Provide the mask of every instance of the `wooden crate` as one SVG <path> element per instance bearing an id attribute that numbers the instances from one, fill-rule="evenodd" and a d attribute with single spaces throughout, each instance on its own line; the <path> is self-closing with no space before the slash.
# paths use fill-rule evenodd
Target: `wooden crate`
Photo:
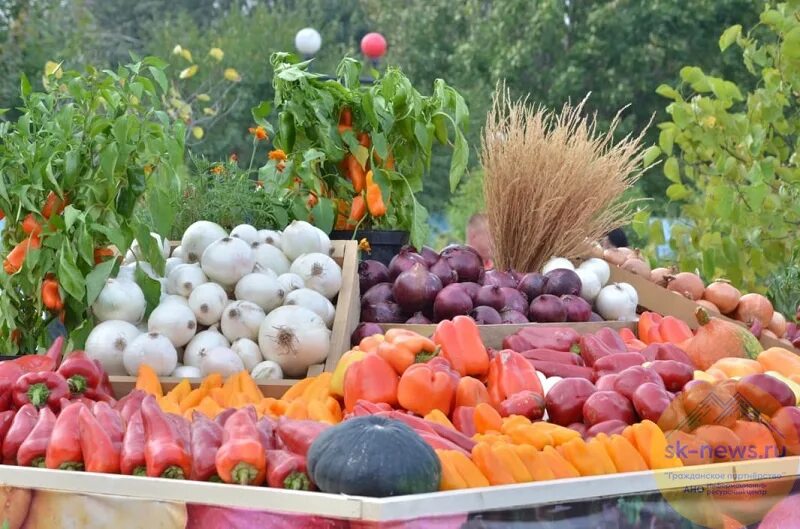
<path id="1" fill-rule="evenodd" d="M 350 336 L 358 324 L 360 299 L 358 275 L 357 271 L 358 261 L 358 245 L 356 241 L 344 241 L 332 240 L 332 258 L 342 267 L 342 285 L 336 303 L 336 313 L 332 327 L 330 351 L 324 364 L 316 364 L 309 367 L 307 376 L 315 376 L 325 371 L 333 371 L 342 354 L 350 349 Z M 266 396 L 279 397 L 290 387 L 296 383 L 298 379 L 281 379 L 258 385 Z M 128 394 L 135 385 L 135 377 L 125 376 L 111 376 L 110 380 L 118 396 Z M 164 389 L 171 389 L 183 379 L 167 377 L 160 380 Z M 200 383 L 200 379 L 190 379 L 193 387 Z"/>

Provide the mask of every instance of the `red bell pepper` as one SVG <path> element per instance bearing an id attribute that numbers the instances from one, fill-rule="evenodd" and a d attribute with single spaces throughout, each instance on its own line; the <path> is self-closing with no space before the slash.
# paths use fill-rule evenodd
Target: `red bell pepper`
<path id="1" fill-rule="evenodd" d="M 460 406 L 455 408 L 452 414 L 452 421 L 457 430 L 468 437 L 474 436 L 477 432 L 474 420 L 475 407 L 467 406 Z"/>
<path id="2" fill-rule="evenodd" d="M 114 444 L 121 445 L 122 443 L 125 431 L 125 424 L 120 413 L 113 408 L 109 403 L 103 401 L 99 401 L 94 403 L 91 411 L 96 418 L 101 427 L 107 432 L 111 440 Z"/>
<path id="3" fill-rule="evenodd" d="M 496 409 L 505 399 L 521 391 L 529 390 L 543 396 L 543 390 L 535 369 L 531 363 L 520 354 L 509 350 L 503 350 L 491 361 L 487 382 L 487 386 L 491 402 Z"/>
<path id="4" fill-rule="evenodd" d="M 144 447 L 147 477 L 162 477 L 172 479 L 187 479 L 191 474 L 191 461 L 190 447 L 175 421 L 171 419 L 160 408 L 153 395 L 149 395 L 142 401 L 141 408 L 145 438 L 145 447 Z"/>
<path id="5" fill-rule="evenodd" d="M 30 433 L 21 444 L 17 452 L 17 464 L 20 466 L 29 466 L 44 467 L 47 449 L 50 442 L 53 430 L 56 420 L 56 416 L 50 408 L 41 408 L 37 421 Z"/>
<path id="6" fill-rule="evenodd" d="M 628 352 L 628 348 L 621 336 L 617 331 L 608 327 L 605 327 L 594 333 L 594 336 L 603 343 L 613 352 L 624 353 Z"/>
<path id="7" fill-rule="evenodd" d="M 0 411 L 4 412 L 11 409 L 13 404 L 13 391 L 14 381 L 2 379 L 0 382 Z"/>
<path id="8" fill-rule="evenodd" d="M 146 440 L 143 421 L 141 412 L 137 410 L 131 417 L 127 423 L 126 430 L 121 450 L 120 472 L 125 475 L 143 476 L 147 475 L 146 468 L 145 448 Z"/>
<path id="9" fill-rule="evenodd" d="M 572 329 L 565 327 L 526 327 L 514 334 L 507 337 L 503 340 L 503 349 L 510 349 L 519 352 L 532 349 L 549 349 L 566 352 L 579 352 L 578 345 L 581 335 Z"/>
<path id="10" fill-rule="evenodd" d="M 276 449 L 278 446 L 278 441 L 276 435 L 277 423 L 272 417 L 264 416 L 258 421 L 256 425 L 259 431 L 261 442 L 265 449 L 268 450 Z"/>
<path id="11" fill-rule="evenodd" d="M 84 407 L 79 412 L 79 429 L 81 450 L 83 454 L 85 470 L 89 472 L 108 473 L 120 473 L 121 439 L 117 442 L 113 437 L 115 433 L 106 429 L 88 408 Z"/>
<path id="12" fill-rule="evenodd" d="M 195 409 L 191 426 L 191 447 L 193 460 L 191 480 L 199 481 L 220 481 L 216 468 L 216 455 L 222 443 L 223 435 L 223 430 L 221 426 Z"/>
<path id="13" fill-rule="evenodd" d="M 328 424 L 310 420 L 298 420 L 281 417 L 278 421 L 275 433 L 277 437 L 285 448 L 296 454 L 306 457 L 309 449 L 311 445 L 322 432 L 330 427 Z"/>
<path id="14" fill-rule="evenodd" d="M 117 402 L 114 407 L 118 411 L 126 424 L 128 424 L 135 413 L 140 410 L 142 400 L 146 397 L 147 393 L 139 389 L 135 389 Z"/>
<path id="15" fill-rule="evenodd" d="M 419 415 L 424 416 L 436 408 L 448 416 L 452 408 L 459 377 L 454 378 L 449 374 L 450 368 L 446 366 L 437 368 L 427 363 L 422 364 L 414 364 L 407 368 L 400 379 L 397 393 L 400 406 Z"/>
<path id="16" fill-rule="evenodd" d="M 14 410 L 7 410 L 0 413 L 0 461 L 2 461 L 2 448 L 3 442 L 10 428 L 14 418 L 15 414 Z"/>
<path id="17" fill-rule="evenodd" d="M 23 355 L 9 362 L 24 373 L 32 373 L 48 371 L 54 371 L 58 366 L 61 360 L 65 339 L 63 336 L 59 336 L 53 342 L 47 352 L 43 355 Z M 6 378 L 1 374 L 0 378 Z M 19 378 L 21 374 L 13 379 Z"/>
<path id="18" fill-rule="evenodd" d="M 90 388 L 81 394 L 91 401 L 96 402 L 103 402 L 107 403 L 112 406 L 116 405 L 116 400 L 112 397 L 108 395 L 98 388 Z"/>
<path id="19" fill-rule="evenodd" d="M 307 468 L 307 463 L 306 458 L 285 450 L 266 450 L 266 458 L 268 471 L 267 476 L 267 483 L 270 487 L 294 490 L 314 490 L 314 486 L 308 475 Z"/>
<path id="20" fill-rule="evenodd" d="M 16 360 L 9 360 L 0 362 L 0 382 L 7 382 L 13 385 L 19 377 L 25 373 L 16 361 Z"/>
<path id="21" fill-rule="evenodd" d="M 452 321 L 444 320 L 438 324 L 433 336 L 433 340 L 441 349 L 441 354 L 461 376 L 482 376 L 487 373 L 489 366 L 489 357 L 485 346 L 482 341 L 478 327 L 474 320 L 467 316 L 456 316 Z"/>
<path id="22" fill-rule="evenodd" d="M 181 444 L 187 447 L 187 451 L 191 454 L 191 424 L 188 419 L 182 416 L 171 413 L 166 413 L 167 418 L 173 425 L 179 437 Z"/>
<path id="23" fill-rule="evenodd" d="M 261 443 L 258 429 L 249 412 L 245 409 L 240 409 L 227 420 L 224 427 L 223 441 L 216 455 L 216 466 L 217 472 L 223 482 L 230 483 L 259 486 L 263 483 L 266 477 L 266 470 L 267 466 L 264 448 Z"/>
<path id="24" fill-rule="evenodd" d="M 49 371 L 28 373 L 19 378 L 16 382 L 13 389 L 13 396 L 14 402 L 19 408 L 29 403 L 33 404 L 37 408 L 41 408 L 46 406 L 56 410 L 60 404 L 61 399 L 69 396 L 69 389 L 67 383 L 63 377 L 57 373 Z"/>
<path id="25" fill-rule="evenodd" d="M 392 406 L 397 405 L 397 389 L 399 381 L 399 377 L 392 366 L 382 357 L 375 353 L 369 353 L 362 360 L 350 365 L 345 373 L 344 390 L 345 409 L 350 412 L 359 400 L 364 400 L 375 403 L 386 403 Z"/>
<path id="26" fill-rule="evenodd" d="M 115 393 L 112 385 L 111 385 L 109 376 L 99 360 L 95 359 L 94 362 L 100 374 L 100 380 L 96 388 L 100 392 L 105 395 L 106 395 L 112 399 L 115 399 Z"/>
<path id="27" fill-rule="evenodd" d="M 3 460 L 4 464 L 13 465 L 17 464 L 17 456 L 19 448 L 37 424 L 39 415 L 37 409 L 31 404 L 26 404 L 17 411 L 6 435 L 3 441 Z"/>
<path id="28" fill-rule="evenodd" d="M 101 375 L 100 371 L 94 361 L 87 355 L 85 351 L 77 350 L 66 356 L 57 371 L 67 381 L 70 391 L 73 395 L 82 393 L 91 388 L 96 388 L 100 381 Z"/>
<path id="29" fill-rule="evenodd" d="M 81 409 L 86 409 L 85 405 L 80 402 L 63 402 L 60 413 L 56 420 L 51 437 L 51 441 L 48 446 L 45 461 L 45 466 L 50 469 L 75 470 L 80 470 L 84 469 L 83 454 L 80 442 L 80 435 L 78 418 Z"/>
<path id="30" fill-rule="evenodd" d="M 605 343 L 595 336 L 590 334 L 580 336 L 580 353 L 586 366 L 592 367 L 596 361 L 603 357 L 608 356 L 614 353 Z"/>

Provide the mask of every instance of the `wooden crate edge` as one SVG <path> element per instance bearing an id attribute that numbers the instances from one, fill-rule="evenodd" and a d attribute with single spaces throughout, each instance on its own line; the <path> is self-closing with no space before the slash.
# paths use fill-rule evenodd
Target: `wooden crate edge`
<path id="1" fill-rule="evenodd" d="M 355 240 L 348 241 L 336 241 L 342 243 L 343 247 L 342 268 L 342 284 L 337 302 L 336 313 L 332 331 L 330 350 L 324 366 L 325 371 L 333 372 L 341 357 L 350 347 L 350 336 L 358 324 L 360 317 L 360 293 L 358 275 L 358 244 Z"/>

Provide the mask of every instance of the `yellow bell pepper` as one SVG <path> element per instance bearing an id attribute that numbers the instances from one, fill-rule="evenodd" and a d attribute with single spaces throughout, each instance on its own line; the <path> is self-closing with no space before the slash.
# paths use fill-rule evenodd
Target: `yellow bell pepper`
<path id="1" fill-rule="evenodd" d="M 347 368 L 351 365 L 364 359 L 367 353 L 358 349 L 354 349 L 344 354 L 339 361 L 330 380 L 330 394 L 337 395 L 343 397 L 344 395 L 344 380 Z"/>

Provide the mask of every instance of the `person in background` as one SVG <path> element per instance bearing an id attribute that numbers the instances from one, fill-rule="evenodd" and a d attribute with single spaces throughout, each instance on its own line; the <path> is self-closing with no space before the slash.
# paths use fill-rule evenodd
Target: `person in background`
<path id="1" fill-rule="evenodd" d="M 628 247 L 628 240 L 626 235 L 624 231 L 620 228 L 616 228 L 608 233 L 602 244 L 604 248 L 615 248 Z"/>
<path id="2" fill-rule="evenodd" d="M 486 268 L 493 268 L 493 259 L 492 242 L 489 229 L 488 218 L 483 214 L 479 213 L 471 216 L 467 223 L 466 232 L 467 244 L 475 249 L 483 259 Z"/>

